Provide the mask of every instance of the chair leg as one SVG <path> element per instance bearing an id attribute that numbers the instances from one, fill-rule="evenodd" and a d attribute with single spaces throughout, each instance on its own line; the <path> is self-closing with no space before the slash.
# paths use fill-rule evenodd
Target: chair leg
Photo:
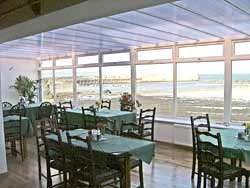
<path id="1" fill-rule="evenodd" d="M 245 188 L 248 188 L 249 186 L 249 175 L 245 175 Z"/>
<path id="2" fill-rule="evenodd" d="M 206 188 L 206 186 L 207 174 L 204 173 L 203 181 L 204 179 L 203 184 L 203 188 Z"/>
<path id="3" fill-rule="evenodd" d="M 214 188 L 215 186 L 215 178 L 213 177 L 211 177 L 211 188 Z"/>
<path id="4" fill-rule="evenodd" d="M 140 183 L 140 188 L 144 188 L 144 184 L 143 175 L 143 163 L 140 159 L 139 167 L 139 171 Z"/>
<path id="5" fill-rule="evenodd" d="M 223 188 L 223 183 L 224 183 L 223 179 L 219 179 L 218 184 L 217 188 L 218 187 L 219 188 Z"/>
<path id="6" fill-rule="evenodd" d="M 23 162 L 24 160 L 24 156 L 23 143 L 24 142 L 22 138 L 21 138 L 19 142 L 20 142 L 19 145 L 20 143 L 20 148 L 21 158 Z"/>
<path id="7" fill-rule="evenodd" d="M 239 167 L 242 167 L 242 160 L 239 160 Z M 242 180 L 242 176 L 238 177 L 238 182 L 241 182 Z"/>
<path id="8" fill-rule="evenodd" d="M 201 188 L 201 173 L 198 169 L 198 175 L 197 188 Z"/>
<path id="9" fill-rule="evenodd" d="M 193 157 L 192 166 L 192 170 L 191 179 L 195 179 L 194 178 L 196 167 L 196 157 L 194 151 L 193 153 Z"/>

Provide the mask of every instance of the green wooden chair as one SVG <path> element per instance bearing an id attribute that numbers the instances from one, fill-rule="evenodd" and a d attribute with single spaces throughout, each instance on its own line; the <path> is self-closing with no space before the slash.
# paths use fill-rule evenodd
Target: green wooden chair
<path id="1" fill-rule="evenodd" d="M 199 128 L 195 128 L 195 132 L 197 143 L 198 170 L 198 177 L 197 188 L 201 188 L 201 183 L 202 173 L 204 179 L 203 184 L 204 182 L 203 188 L 206 188 L 206 180 L 208 176 L 212 177 L 211 180 L 211 185 L 214 186 L 214 178 L 218 179 L 218 188 L 223 188 L 223 186 L 224 180 L 239 177 L 245 176 L 246 178 L 246 186 L 244 187 L 248 188 L 249 181 L 249 177 L 250 173 L 246 169 L 238 167 L 228 164 L 223 161 L 223 151 L 221 137 L 219 133 L 215 135 L 212 134 L 208 132 L 202 132 L 197 129 Z"/>
<path id="2" fill-rule="evenodd" d="M 211 129 L 210 123 L 209 116 L 207 113 L 205 116 L 199 116 L 195 117 L 191 116 L 190 118 L 191 122 L 192 134 L 192 142 L 193 146 L 192 149 L 193 153 L 192 168 L 191 178 L 194 179 L 194 175 L 198 173 L 196 172 L 197 154 L 197 143 L 195 133 L 195 128 L 201 128 L 206 131 L 210 131 Z"/>
<path id="3" fill-rule="evenodd" d="M 70 181 L 70 187 L 85 187 L 96 188 L 108 186 L 112 185 L 113 187 L 116 178 L 119 178 L 121 188 L 122 184 L 122 173 L 118 170 L 113 169 L 108 166 L 107 160 L 107 155 L 101 152 L 93 152 L 92 147 L 91 141 L 89 137 L 83 138 L 79 136 L 71 136 L 67 131 L 67 137 L 69 145 L 69 149 L 68 158 L 72 159 L 73 163 L 74 171 L 70 173 L 72 173 L 72 177 Z M 85 148 L 80 146 L 87 146 Z M 73 143 L 78 143 L 77 145 Z"/>
<path id="4" fill-rule="evenodd" d="M 65 107 L 67 109 L 73 109 L 72 101 L 71 100 L 69 101 L 59 102 L 59 106 L 61 107 Z"/>
<path id="5" fill-rule="evenodd" d="M 22 161 L 24 161 L 25 154 L 24 151 L 24 138 L 22 134 L 22 116 L 20 113 L 16 113 L 12 112 L 13 117 L 14 116 L 19 116 L 18 121 L 16 121 L 13 125 L 9 126 L 4 126 L 5 140 L 6 144 L 6 146 L 9 142 L 11 146 L 10 148 L 6 147 L 8 148 L 6 149 L 11 149 L 12 155 L 18 156 L 17 155 L 18 153 L 21 157 Z M 17 140 L 19 144 L 19 150 L 17 149 L 16 144 Z"/>
<path id="6" fill-rule="evenodd" d="M 83 128 L 86 129 L 91 129 L 96 128 L 98 121 L 98 119 L 96 115 L 96 110 L 93 108 L 86 108 L 82 107 L 82 112 Z"/>
<path id="7" fill-rule="evenodd" d="M 101 103 L 102 101 L 101 106 L 102 109 L 105 108 L 110 110 L 111 108 L 111 100 L 102 100 Z"/>
<path id="8" fill-rule="evenodd" d="M 66 162 L 65 153 L 65 149 L 63 143 L 62 145 L 62 140 L 61 135 L 58 128 L 56 131 L 47 129 L 41 128 L 41 132 L 42 140 L 44 143 L 46 158 L 46 162 L 47 176 L 46 174 L 47 180 L 47 188 L 62 187 L 67 187 L 68 184 L 67 173 L 71 172 L 71 168 L 72 164 L 67 161 Z M 53 182 L 53 177 L 59 176 L 63 175 L 63 181 L 55 184 Z M 56 170 L 60 173 L 54 174 L 52 174 L 52 169 Z M 54 136 L 55 139 L 52 139 L 48 138 L 48 135 Z"/>
<path id="9" fill-rule="evenodd" d="M 155 107 L 151 109 L 142 109 L 140 110 L 139 121 L 139 125 L 141 126 L 142 132 L 142 137 L 147 138 L 145 137 L 149 137 L 151 141 L 154 141 L 154 129 L 155 121 L 156 107 Z"/>

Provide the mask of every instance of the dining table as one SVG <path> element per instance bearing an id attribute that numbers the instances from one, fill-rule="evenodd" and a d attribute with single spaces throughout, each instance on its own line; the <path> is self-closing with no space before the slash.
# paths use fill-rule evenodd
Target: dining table
<path id="1" fill-rule="evenodd" d="M 27 116 L 30 120 L 33 126 L 36 122 L 36 121 L 39 117 L 39 108 L 41 104 L 41 102 L 37 102 L 39 103 L 35 103 L 27 104 L 24 106 L 26 111 L 26 118 Z M 6 107 L 8 108 L 3 108 L 3 112 L 4 116 L 8 115 L 10 111 L 11 107 Z"/>
<path id="2" fill-rule="evenodd" d="M 118 110 L 100 109 L 100 110 L 96 112 L 96 114 L 97 118 L 115 120 L 116 123 L 114 128 L 116 129 L 114 130 L 120 130 L 120 129 L 122 122 L 132 123 L 136 123 L 136 112 L 122 111 Z M 69 125 L 73 125 L 77 127 L 78 128 L 83 128 L 82 125 L 83 125 L 82 114 L 82 109 L 80 108 L 75 108 L 73 109 L 67 109 L 67 116 Z M 88 113 L 87 114 L 88 116 Z M 91 116 L 90 117 L 91 119 Z"/>
<path id="3" fill-rule="evenodd" d="M 245 131 L 242 129 L 226 128 L 224 129 L 213 129 L 210 131 L 213 135 L 214 134 L 220 133 L 221 137 L 223 150 L 224 158 L 235 159 L 237 159 L 245 162 L 250 163 L 250 140 L 245 140 L 238 138 L 238 133 Z M 214 139 L 203 136 L 202 139 L 213 143 L 216 144 Z"/>
<path id="4" fill-rule="evenodd" d="M 111 156 L 123 156 L 124 160 L 124 165 L 125 171 L 123 185 L 124 188 L 130 188 L 131 186 L 130 171 L 130 157 L 132 156 L 143 161 L 144 162 L 148 164 L 150 164 L 153 158 L 155 149 L 155 143 L 150 141 L 124 137 L 108 134 L 104 134 L 102 139 L 98 141 L 97 140 L 93 140 L 91 141 L 92 149 L 93 151 L 100 152 L 104 153 Z M 87 138 L 85 137 L 88 136 L 88 130 L 82 129 L 76 129 L 74 130 L 68 131 L 70 135 L 75 136 L 79 136 L 83 138 Z M 67 140 L 66 131 L 64 131 L 60 133 L 62 138 L 62 142 L 67 145 L 68 144 Z M 75 145 L 82 147 L 85 149 L 87 148 L 86 144 L 81 143 L 83 142 L 76 141 L 72 141 L 72 144 Z M 48 138 L 51 139 L 57 140 L 57 137 L 54 135 L 47 135 Z"/>

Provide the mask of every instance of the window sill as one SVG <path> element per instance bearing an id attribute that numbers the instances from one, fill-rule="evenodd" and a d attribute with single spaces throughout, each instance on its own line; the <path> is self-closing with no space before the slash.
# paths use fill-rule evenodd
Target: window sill
<path id="1" fill-rule="evenodd" d="M 188 118 L 181 118 L 166 116 L 156 116 L 155 121 L 160 123 L 175 124 L 179 124 L 181 126 L 188 127 L 192 124 L 190 124 L 190 119 Z M 211 123 L 211 125 L 212 128 L 225 129 L 229 129 L 227 128 L 234 129 L 244 129 L 244 127 L 239 124 L 241 123 L 231 123 L 228 125 L 226 125 L 222 122 L 215 122 Z"/>

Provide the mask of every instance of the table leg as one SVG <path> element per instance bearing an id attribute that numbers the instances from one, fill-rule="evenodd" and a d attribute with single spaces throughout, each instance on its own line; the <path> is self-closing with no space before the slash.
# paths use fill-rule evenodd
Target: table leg
<path id="1" fill-rule="evenodd" d="M 24 160 L 27 156 L 27 140 L 26 139 L 28 138 L 24 137 L 23 140 L 23 144 L 24 156 Z"/>
<path id="2" fill-rule="evenodd" d="M 123 184 L 123 188 L 131 188 L 131 184 L 130 173 L 130 157 L 131 156 L 127 155 L 124 160 L 124 168 L 125 172 L 124 173 Z"/>

